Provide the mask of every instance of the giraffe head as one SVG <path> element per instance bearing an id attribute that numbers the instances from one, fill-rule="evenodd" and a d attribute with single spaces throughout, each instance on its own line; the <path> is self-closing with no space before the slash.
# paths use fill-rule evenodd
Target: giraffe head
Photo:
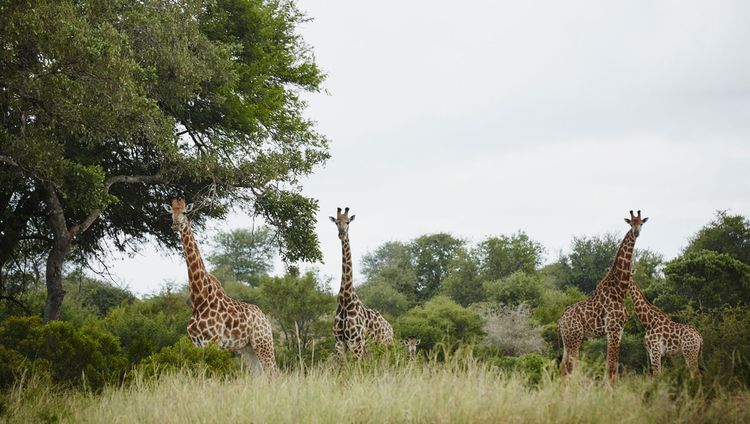
<path id="1" fill-rule="evenodd" d="M 184 198 L 180 197 L 172 199 L 171 205 L 163 204 L 164 209 L 168 212 L 172 214 L 172 224 L 171 228 L 176 232 L 181 232 L 185 230 L 189 224 L 186 214 L 190 212 L 193 208 L 193 204 L 191 203 L 186 205 Z"/>
<path id="2" fill-rule="evenodd" d="M 631 219 L 625 218 L 626 223 L 630 224 L 632 233 L 633 232 L 634 237 L 638 237 L 643 223 L 647 222 L 648 218 L 641 218 L 641 212 L 639 209 L 637 212 L 637 216 L 633 214 L 632 209 L 630 212 Z"/>
<path id="3" fill-rule="evenodd" d="M 410 358 L 414 358 L 416 356 L 417 346 L 420 344 L 421 340 L 416 338 L 411 337 L 404 340 L 404 344 L 406 347 L 408 351 Z"/>
<path id="4" fill-rule="evenodd" d="M 339 239 L 344 240 L 348 235 L 349 223 L 353 221 L 356 215 L 349 216 L 349 209 L 347 206 L 342 214 L 342 208 L 337 208 L 337 214 L 335 218 L 332 216 L 329 217 L 332 222 L 335 223 L 338 229 L 338 235 Z"/>

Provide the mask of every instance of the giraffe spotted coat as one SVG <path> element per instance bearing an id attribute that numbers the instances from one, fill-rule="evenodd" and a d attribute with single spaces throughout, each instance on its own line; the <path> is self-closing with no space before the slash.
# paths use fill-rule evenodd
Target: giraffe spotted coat
<path id="1" fill-rule="evenodd" d="M 661 361 L 663 357 L 682 354 L 692 375 L 696 376 L 699 372 L 698 363 L 703 341 L 702 337 L 696 328 L 686 324 L 676 323 L 665 313 L 650 302 L 640 290 L 636 283 L 631 279 L 628 284 L 630 294 L 632 298 L 637 317 L 646 330 L 644 338 L 646 348 L 648 352 L 652 375 L 656 376 L 661 373 Z"/>
<path id="2" fill-rule="evenodd" d="M 356 215 L 348 216 L 349 207 L 342 213 L 339 207 L 336 218 L 330 217 L 331 221 L 337 225 L 339 238 L 342 244 L 342 277 L 337 306 L 334 318 L 333 330 L 336 341 L 336 350 L 340 357 L 344 356 L 347 349 L 351 350 L 352 354 L 355 358 L 360 359 L 367 355 L 367 341 L 368 337 L 377 343 L 385 345 L 393 345 L 394 335 L 392 327 L 379 312 L 364 305 L 358 297 L 353 287 L 351 251 L 348 234 L 349 225 L 354 219 Z"/>
<path id="3" fill-rule="evenodd" d="M 564 376 L 572 372 L 577 361 L 581 343 L 587 338 L 607 337 L 607 374 L 611 383 L 616 382 L 619 363 L 619 352 L 622 335 L 627 317 L 624 301 L 627 291 L 627 282 L 630 278 L 632 256 L 636 239 L 640 232 L 641 226 L 648 218 L 641 219 L 641 212 L 636 216 L 630 211 L 631 219 L 624 219 L 631 227 L 620 243 L 612 265 L 607 273 L 597 286 L 592 296 L 567 308 L 558 321 L 558 327 L 562 339 L 564 351 L 561 363 L 561 371 Z"/>
<path id="4" fill-rule="evenodd" d="M 184 199 L 173 199 L 171 206 L 165 205 L 172 213 L 174 230 L 180 233 L 188 269 L 189 291 L 192 313 L 187 329 L 192 342 L 198 346 L 204 346 L 209 343 L 214 343 L 223 348 L 240 353 L 250 370 L 273 372 L 276 367 L 272 332 L 270 322 L 258 306 L 239 301 L 228 296 L 219 281 L 207 271 L 201 257 L 188 220 L 184 213 L 191 211 L 190 205 L 185 206 Z"/>

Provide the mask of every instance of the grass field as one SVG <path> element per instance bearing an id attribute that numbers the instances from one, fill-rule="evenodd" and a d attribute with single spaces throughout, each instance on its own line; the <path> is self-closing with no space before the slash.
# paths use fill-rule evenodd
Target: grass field
<path id="1" fill-rule="evenodd" d="M 160 378 L 146 381 L 136 377 L 120 387 L 109 387 L 96 394 L 51 389 L 48 385 L 33 379 L 16 388 L 6 397 L 2 422 L 143 423 L 245 422 L 328 423 L 355 422 L 359 423 L 446 422 L 482 423 L 545 422 L 565 423 L 608 422 L 638 423 L 649 422 L 750 422 L 750 393 L 743 391 L 733 393 L 712 391 L 710 396 L 697 385 L 681 386 L 665 381 L 655 381 L 643 376 L 625 376 L 613 390 L 597 377 L 577 375 L 561 383 L 559 379 L 545 376 L 539 384 L 531 385 L 523 374 L 507 373 L 472 362 L 451 361 L 450 363 L 413 364 L 350 365 L 342 368 L 330 363 L 318 366 L 304 373 L 283 373 L 271 378 L 245 375 L 222 379 L 208 378 L 200 373 L 185 371 L 167 374 Z"/>

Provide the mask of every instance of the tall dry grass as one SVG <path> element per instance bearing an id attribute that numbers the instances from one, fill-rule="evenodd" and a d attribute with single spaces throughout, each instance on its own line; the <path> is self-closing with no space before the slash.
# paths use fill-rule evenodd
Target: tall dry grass
<path id="1" fill-rule="evenodd" d="M 526 376 L 489 368 L 470 359 L 454 358 L 446 362 L 409 363 L 379 358 L 359 365 L 351 363 L 341 366 L 331 362 L 308 368 L 307 372 L 280 373 L 273 377 L 253 377 L 245 374 L 225 379 L 212 379 L 199 372 L 189 370 L 168 374 L 154 380 L 146 380 L 136 375 L 130 382 L 119 387 L 109 387 L 98 393 L 53 390 L 47 383 L 30 379 L 17 387 L 5 398 L 5 413 L 2 420 L 7 422 L 144 423 L 244 422 L 263 423 L 356 423 L 453 422 L 529 423 L 668 422 L 750 422 L 750 394 L 746 392 L 714 392 L 710 398 L 698 387 L 677 387 L 667 381 L 655 381 L 642 376 L 624 377 L 613 390 L 598 378 L 577 374 L 562 383 L 550 372 L 539 385 L 529 385 Z"/>

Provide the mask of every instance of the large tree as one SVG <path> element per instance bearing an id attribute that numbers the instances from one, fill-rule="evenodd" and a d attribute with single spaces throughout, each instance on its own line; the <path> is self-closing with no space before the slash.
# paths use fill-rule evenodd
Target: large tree
<path id="1" fill-rule="evenodd" d="M 46 251 L 47 299 L 44 320 L 56 320 L 64 294 L 61 282 L 64 262 L 72 252 L 85 260 L 111 245 L 121 250 L 134 249 L 150 238 L 173 248 L 179 241 L 169 229 L 169 219 L 159 214 L 160 205 L 175 193 L 185 193 L 200 205 L 192 220 L 199 227 L 205 218 L 223 216 L 231 206 L 242 206 L 261 216 L 278 231 L 285 260 L 319 260 L 320 253 L 313 226 L 317 202 L 300 194 L 299 180 L 328 158 L 327 142 L 303 116 L 302 92 L 318 92 L 323 76 L 306 44 L 296 32 L 296 25 L 305 20 L 291 1 L 230 0 L 200 1 L 142 0 L 41 0 L 0 4 L 0 164 L 0 266 L 5 266 L 22 241 L 32 241 Z"/>

